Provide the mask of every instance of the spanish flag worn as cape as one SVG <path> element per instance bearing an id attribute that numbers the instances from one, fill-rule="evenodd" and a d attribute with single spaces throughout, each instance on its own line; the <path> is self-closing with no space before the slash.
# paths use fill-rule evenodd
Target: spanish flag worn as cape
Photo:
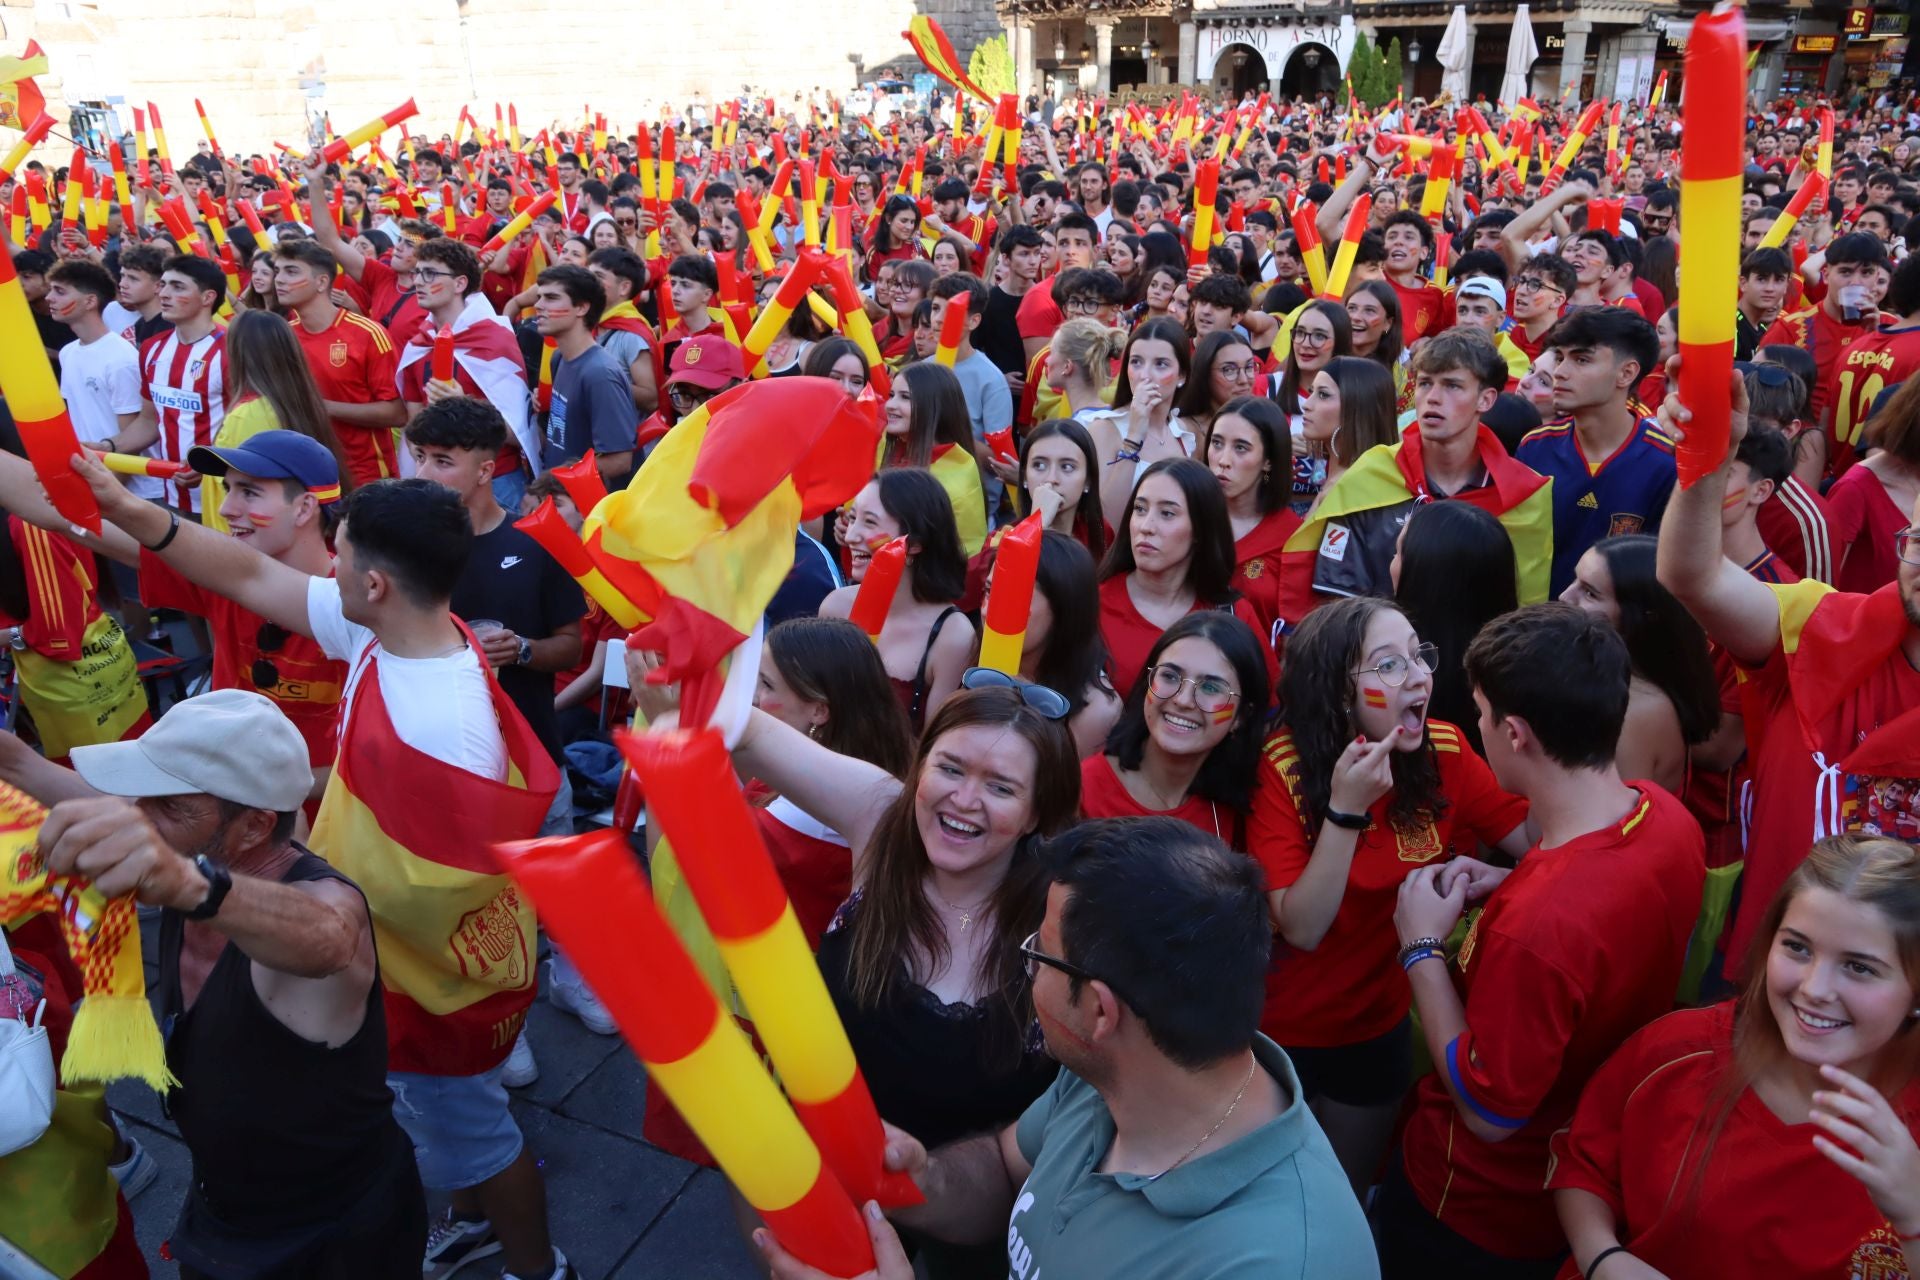
<path id="1" fill-rule="evenodd" d="M 505 782 L 485 778 L 424 753 L 400 740 L 381 694 L 375 646 L 371 644 L 340 731 L 339 750 L 310 843 L 313 850 L 357 884 L 369 903 L 380 958 L 391 1070 L 432 1075 L 475 1075 L 499 1064 L 511 1049 L 535 993 L 536 923 L 532 908 L 494 861 L 493 844 L 535 837 L 559 786 L 557 768 L 519 712 L 489 674 L 488 685 L 510 764 Z M 486 664 L 469 632 L 477 661 Z"/>
<path id="2" fill-rule="evenodd" d="M 620 302 L 603 313 L 597 329 L 631 333 L 637 335 L 645 341 L 655 380 L 656 390 L 665 391 L 667 372 L 662 343 L 652 327 L 629 299 Z"/>
<path id="3" fill-rule="evenodd" d="M 987 532 L 984 491 L 978 464 L 973 454 L 952 444 L 942 444 L 935 447 L 928 469 L 946 491 L 952 505 L 963 551 L 968 558 L 978 555 L 986 542 Z M 883 437 L 876 463 L 876 470 L 885 467 L 889 441 Z"/>
<path id="4" fill-rule="evenodd" d="M 1311 560 L 1316 556 L 1328 522 L 1359 512 L 1409 502 L 1430 501 L 1417 422 L 1405 430 L 1401 443 L 1368 449 L 1335 483 L 1314 512 L 1285 543 L 1280 619 L 1289 631 L 1314 607 Z M 1477 451 L 1490 483 L 1452 496 L 1491 512 L 1508 532 L 1515 550 L 1518 599 L 1522 605 L 1547 600 L 1552 553 L 1553 515 L 1550 480 L 1513 459 L 1488 427 L 1478 427 Z M 1302 573 L 1299 558 L 1308 561 Z"/>
<path id="5" fill-rule="evenodd" d="M 536 475 L 541 472 L 542 442 L 531 417 L 524 361 L 511 325 L 497 314 L 483 292 L 472 293 L 453 325 L 456 378 L 468 392 L 484 398 L 503 414 L 511 436 Z M 399 352 L 398 366 L 403 392 L 407 390 L 405 371 L 430 356 L 435 333 L 430 325 L 423 325 Z M 422 386 L 429 375 L 430 363 L 419 372 Z"/>

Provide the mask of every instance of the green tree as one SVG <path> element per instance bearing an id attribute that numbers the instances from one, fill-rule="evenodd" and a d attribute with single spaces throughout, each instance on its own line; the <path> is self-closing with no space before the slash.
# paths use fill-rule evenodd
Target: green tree
<path id="1" fill-rule="evenodd" d="M 1389 101 L 1402 88 L 1404 72 L 1404 57 L 1399 37 L 1394 35 L 1382 59 L 1381 66 L 1385 100 Z"/>
<path id="2" fill-rule="evenodd" d="M 1366 103 L 1372 103 L 1372 80 L 1376 65 L 1373 46 L 1363 28 L 1357 34 L 1347 73 L 1355 97 Z"/>
<path id="3" fill-rule="evenodd" d="M 968 73 L 973 82 L 987 93 L 996 97 L 1015 91 L 1015 74 L 1005 35 L 1001 34 L 981 42 L 973 51 L 969 60 Z"/>

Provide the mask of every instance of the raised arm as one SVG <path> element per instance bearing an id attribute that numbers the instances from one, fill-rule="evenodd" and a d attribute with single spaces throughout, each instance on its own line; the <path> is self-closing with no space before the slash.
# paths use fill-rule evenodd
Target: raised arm
<path id="1" fill-rule="evenodd" d="M 100 537 L 80 531 L 55 509 L 46 496 L 30 463 L 12 454 L 0 451 L 0 507 L 19 516 L 28 523 L 61 535 L 122 564 L 138 565 L 139 547 L 125 532 L 112 524 L 103 524 Z"/>
<path id="2" fill-rule="evenodd" d="M 1779 611 L 1772 591 L 1724 556 L 1721 517 L 1729 463 L 1746 431 L 1748 403 L 1743 380 L 1737 372 L 1731 376 L 1732 422 L 1727 459 L 1688 490 L 1675 485 L 1662 520 L 1657 549 L 1658 580 L 1682 603 L 1701 626 L 1739 662 L 1756 666 L 1765 662 L 1779 642 Z M 1692 416 L 1675 394 L 1668 396 L 1660 412 L 1662 424 L 1680 438 Z M 1669 361 L 1669 385 L 1678 386 L 1679 357 Z"/>
<path id="3" fill-rule="evenodd" d="M 1517 272 L 1531 257 L 1530 239 L 1547 225 L 1553 215 L 1569 204 L 1586 200 L 1592 196 L 1592 189 L 1584 182 L 1568 182 L 1543 199 L 1537 200 L 1525 208 L 1502 230 L 1499 251 L 1511 271 Z"/>
<path id="4" fill-rule="evenodd" d="M 863 882 L 867 849 L 882 817 L 902 791 L 902 783 L 875 765 L 830 750 L 757 708 L 733 754 L 736 769 L 744 776 L 755 777 L 842 836 L 853 851 L 855 884 Z"/>
<path id="5" fill-rule="evenodd" d="M 317 150 L 307 158 L 306 171 L 310 208 L 316 212 L 312 220 L 315 240 L 329 250 L 346 273 L 356 281 L 360 280 L 366 265 L 366 257 L 341 236 L 329 212 L 327 164 Z"/>
<path id="6" fill-rule="evenodd" d="M 280 563 L 246 546 L 244 542 L 180 518 L 174 511 L 132 496 L 96 459 L 77 455 L 72 467 L 88 480 L 104 517 L 142 547 L 149 548 L 183 576 L 300 635 L 312 637 L 307 601 L 310 575 Z"/>

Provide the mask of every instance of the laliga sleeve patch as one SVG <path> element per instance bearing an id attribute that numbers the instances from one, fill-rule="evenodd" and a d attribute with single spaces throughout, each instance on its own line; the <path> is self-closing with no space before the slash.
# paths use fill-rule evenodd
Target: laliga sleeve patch
<path id="1" fill-rule="evenodd" d="M 1318 552 L 1321 557 L 1336 561 L 1343 561 L 1350 541 L 1350 531 L 1344 526 L 1336 523 L 1328 522 Z"/>

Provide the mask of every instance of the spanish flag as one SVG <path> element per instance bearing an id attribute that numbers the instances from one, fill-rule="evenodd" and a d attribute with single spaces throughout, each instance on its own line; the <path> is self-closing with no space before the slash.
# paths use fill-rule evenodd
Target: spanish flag
<path id="1" fill-rule="evenodd" d="M 433 1075 L 476 1075 L 501 1063 L 511 1048 L 535 994 L 536 923 L 532 907 L 494 861 L 493 844 L 535 836 L 559 787 L 559 771 L 515 706 L 489 676 L 489 688 L 510 764 L 505 781 L 486 778 L 424 753 L 400 740 L 381 695 L 376 656 L 369 652 L 351 706 L 345 711 L 333 775 L 323 799 L 309 846 L 361 888 L 371 909 L 380 962 L 392 1070 Z"/>
<path id="2" fill-rule="evenodd" d="M 1370 448 L 1342 475 L 1286 543 L 1283 562 L 1307 561 L 1306 572 L 1290 572 L 1291 564 L 1282 563 L 1280 617 L 1289 628 L 1297 625 L 1314 606 L 1311 563 L 1320 546 L 1328 523 L 1357 512 L 1429 499 L 1417 425 L 1408 428 L 1400 443 Z M 1491 512 L 1506 529 L 1515 547 L 1518 598 L 1523 605 L 1547 600 L 1552 553 L 1553 513 L 1550 480 L 1512 459 L 1488 427 L 1478 427 L 1477 450 L 1489 477 L 1489 484 L 1453 496 Z"/>
<path id="3" fill-rule="evenodd" d="M 44 96 L 32 77 L 50 72 L 49 59 L 36 41 L 29 40 L 21 57 L 0 56 L 0 126 L 23 130 L 45 112 Z"/>

